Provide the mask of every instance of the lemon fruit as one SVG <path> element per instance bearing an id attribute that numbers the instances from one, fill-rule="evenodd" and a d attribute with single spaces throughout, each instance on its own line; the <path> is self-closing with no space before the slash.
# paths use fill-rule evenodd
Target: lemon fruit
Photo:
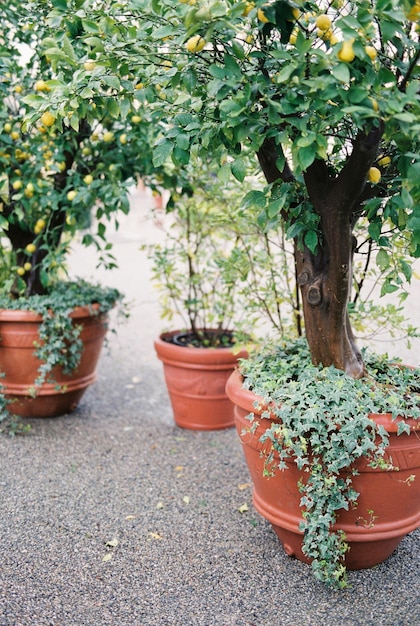
<path id="1" fill-rule="evenodd" d="M 380 157 L 377 162 L 380 166 L 384 167 L 388 166 L 391 162 L 391 157 L 387 155 L 386 156 Z"/>
<path id="2" fill-rule="evenodd" d="M 96 66 L 96 62 L 93 60 L 88 60 L 84 62 L 83 66 L 86 71 L 92 71 L 94 70 Z"/>
<path id="3" fill-rule="evenodd" d="M 263 24 L 269 23 L 270 20 L 267 17 L 264 12 L 262 8 L 259 8 L 257 11 L 257 16 L 260 22 L 265 23 Z"/>
<path id="4" fill-rule="evenodd" d="M 67 198 L 69 201 L 73 201 L 75 198 L 77 194 L 78 193 L 74 190 L 70 190 L 67 194 Z"/>
<path id="5" fill-rule="evenodd" d="M 330 29 L 331 25 L 331 20 L 328 15 L 322 14 L 316 18 L 316 22 L 315 23 L 317 28 L 322 31 L 326 31 Z"/>
<path id="6" fill-rule="evenodd" d="M 194 53 L 200 52 L 204 47 L 206 43 L 205 39 L 199 35 L 196 35 L 189 38 L 185 45 L 186 48 L 189 52 Z"/>
<path id="7" fill-rule="evenodd" d="M 337 55 L 339 60 L 343 62 L 349 63 L 353 61 L 355 57 L 355 55 L 353 47 L 353 42 L 349 40 L 348 41 L 344 41 Z"/>
<path id="8" fill-rule="evenodd" d="M 44 219 L 41 218 L 37 220 L 37 221 L 34 228 L 34 233 L 38 235 L 39 234 L 43 231 L 46 225 L 46 223 Z"/>
<path id="9" fill-rule="evenodd" d="M 379 169 L 375 167 L 371 167 L 368 172 L 368 178 L 371 183 L 376 184 L 380 181 L 381 177 L 381 173 Z"/>
<path id="10" fill-rule="evenodd" d="M 365 51 L 366 53 L 372 61 L 376 60 L 377 56 L 377 52 L 375 48 L 372 46 L 368 46 L 370 45 L 366 46 L 365 47 Z"/>
<path id="11" fill-rule="evenodd" d="M 49 127 L 53 125 L 55 121 L 55 117 L 49 111 L 45 111 L 42 115 L 41 117 L 41 121 L 42 123 L 45 127 Z"/>

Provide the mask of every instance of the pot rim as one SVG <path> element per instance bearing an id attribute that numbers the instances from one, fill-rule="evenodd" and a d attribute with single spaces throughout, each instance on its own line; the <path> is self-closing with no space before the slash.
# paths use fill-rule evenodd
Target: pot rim
<path id="1" fill-rule="evenodd" d="M 241 373 L 236 369 L 229 378 L 226 385 L 227 394 L 231 400 L 233 402 L 245 410 L 249 410 L 249 412 L 259 414 L 268 408 L 262 397 L 247 389 L 243 388 L 242 384 L 244 379 Z M 398 423 L 403 422 L 409 425 L 411 431 L 420 431 L 420 421 L 412 418 L 405 419 L 401 417 L 393 418 L 391 413 L 377 414 L 379 413 L 372 413 L 368 416 L 376 425 L 384 427 L 388 433 L 398 433 Z M 276 418 L 263 418 L 274 422 L 279 420 Z M 255 405 L 257 403 L 262 406 L 258 409 Z"/>
<path id="2" fill-rule="evenodd" d="M 43 318 L 42 315 L 31 310 L 21 309 L 0 309 L 0 322 L 41 322 Z M 99 303 L 95 303 L 82 306 L 76 306 L 70 314 L 71 319 L 77 319 L 94 316 L 100 314 L 100 307 Z"/>

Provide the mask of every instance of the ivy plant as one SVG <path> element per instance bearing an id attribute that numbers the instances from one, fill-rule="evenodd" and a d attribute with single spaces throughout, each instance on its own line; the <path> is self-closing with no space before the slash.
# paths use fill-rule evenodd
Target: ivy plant
<path id="1" fill-rule="evenodd" d="M 379 356 L 363 351 L 368 375 L 362 379 L 355 379 L 333 366 L 325 367 L 313 365 L 307 343 L 302 339 L 260 352 L 241 362 L 240 369 L 244 377 L 244 387 L 250 389 L 263 400 L 256 405 L 270 408 L 262 411 L 262 417 L 268 419 L 273 415 L 281 422 L 269 422 L 261 440 L 270 442 L 270 450 L 265 461 L 267 475 L 275 471 L 287 471 L 286 460 L 292 460 L 302 472 L 303 479 L 299 484 L 303 517 L 300 528 L 303 532 L 303 552 L 311 560 L 314 576 L 330 585 L 341 587 L 346 586 L 346 571 L 342 560 L 348 548 L 345 536 L 341 531 L 333 529 L 338 511 L 357 505 L 358 493 L 352 488 L 352 479 L 355 474 L 354 463 L 362 457 L 368 457 L 370 464 L 386 466 L 384 455 L 388 441 L 388 435 L 384 428 L 369 419 L 369 414 L 390 413 L 394 419 L 398 417 L 398 433 L 410 431 L 403 418 L 419 419 L 420 370 L 391 364 L 387 355 Z M 256 427 L 255 414 L 249 414 L 250 430 Z"/>
<path id="2" fill-rule="evenodd" d="M 7 294 L 0 294 L 0 309 L 29 311 L 42 317 L 39 330 L 39 343 L 34 346 L 34 353 L 41 362 L 37 378 L 34 382 L 34 395 L 37 388 L 45 382 L 55 366 L 62 366 L 64 374 L 69 374 L 76 369 L 80 361 L 82 346 L 80 335 L 82 329 L 80 325 L 75 324 L 70 316 L 76 307 L 87 307 L 92 315 L 103 315 L 107 313 L 118 303 L 122 303 L 123 296 L 117 289 L 100 286 L 81 280 L 74 282 L 57 282 L 49 295 L 35 295 L 28 297 L 22 297 L 11 300 Z"/>

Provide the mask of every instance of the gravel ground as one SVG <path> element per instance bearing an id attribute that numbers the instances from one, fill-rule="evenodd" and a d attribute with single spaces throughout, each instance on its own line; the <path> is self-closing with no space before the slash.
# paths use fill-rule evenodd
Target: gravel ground
<path id="1" fill-rule="evenodd" d="M 205 433 L 183 430 L 174 426 L 161 366 L 153 351 L 153 340 L 161 326 L 144 256 L 138 251 L 140 243 L 160 234 L 135 211 L 121 232 L 115 234 L 115 246 L 120 268 L 108 281 L 135 297 L 131 318 L 110 340 L 110 352 L 105 351 L 98 368 L 98 382 L 87 391 L 79 407 L 70 415 L 52 419 L 31 420 L 31 433 L 24 437 L 0 437 L 1 550 L 0 571 L 0 626 L 322 626 L 420 626 L 419 591 L 419 530 L 407 537 L 387 562 L 369 570 L 349 573 L 350 588 L 333 592 L 314 580 L 309 566 L 285 556 L 270 526 L 252 508 L 249 476 L 235 430 Z M 94 265 L 88 254 L 76 248 L 71 268 L 77 275 L 87 275 Z M 238 511 L 246 503 L 249 510 Z"/>

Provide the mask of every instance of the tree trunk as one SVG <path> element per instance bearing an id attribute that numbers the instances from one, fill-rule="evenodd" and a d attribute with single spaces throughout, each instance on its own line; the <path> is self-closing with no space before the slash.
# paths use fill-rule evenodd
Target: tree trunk
<path id="1" fill-rule="evenodd" d="M 348 305 L 352 276 L 353 238 L 349 224 L 340 227 L 335 220 L 326 220 L 321 225 L 323 240 L 315 256 L 307 249 L 301 250 L 295 243 L 295 257 L 298 281 L 301 291 L 306 335 L 313 362 L 327 366 L 333 365 L 345 371 L 354 378 L 360 378 L 364 373 L 364 367 L 360 352 L 356 346 L 348 315 Z"/>

